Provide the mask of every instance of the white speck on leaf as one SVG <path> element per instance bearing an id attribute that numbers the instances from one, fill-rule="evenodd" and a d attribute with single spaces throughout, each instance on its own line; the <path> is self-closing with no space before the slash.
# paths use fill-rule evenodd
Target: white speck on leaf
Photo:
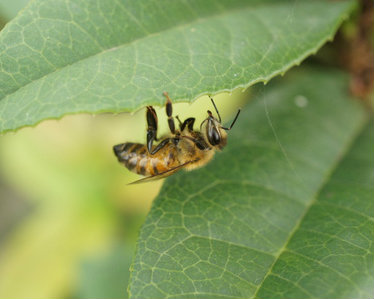
<path id="1" fill-rule="evenodd" d="M 294 100 L 296 106 L 302 108 L 306 107 L 308 104 L 308 100 L 305 96 L 301 95 L 297 95 Z"/>

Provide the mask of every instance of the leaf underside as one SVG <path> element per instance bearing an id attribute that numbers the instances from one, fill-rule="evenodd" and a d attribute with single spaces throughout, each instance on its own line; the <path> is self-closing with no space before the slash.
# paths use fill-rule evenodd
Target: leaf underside
<path id="1" fill-rule="evenodd" d="M 92 113 L 133 111 L 150 104 L 163 105 L 162 91 L 168 91 L 175 101 L 192 101 L 200 95 L 229 91 L 239 87 L 245 88 L 256 82 L 267 81 L 274 76 L 282 73 L 316 51 L 322 44 L 331 39 L 339 26 L 355 5 L 355 1 L 280 1 L 276 0 L 256 1 L 233 0 L 217 1 L 198 0 L 190 1 L 156 1 L 36 0 L 31 2 L 20 15 L 8 24 L 0 34 L 0 132 L 35 124 L 44 119 L 57 118 L 69 113 L 88 112 Z"/>
<path id="2" fill-rule="evenodd" d="M 257 92 L 259 96 L 250 103 L 238 120 L 236 127 L 230 133 L 227 147 L 207 166 L 192 173 L 179 173 L 167 179 L 153 205 L 140 234 L 129 290 L 132 298 L 298 298 L 370 298 L 374 292 L 374 203 L 372 199 L 374 182 L 374 157 L 371 152 L 374 144 L 374 124 L 367 125 L 367 116 L 360 105 L 349 96 L 347 89 L 348 79 L 346 75 L 334 70 L 307 69 L 292 72 L 283 79 Z"/>

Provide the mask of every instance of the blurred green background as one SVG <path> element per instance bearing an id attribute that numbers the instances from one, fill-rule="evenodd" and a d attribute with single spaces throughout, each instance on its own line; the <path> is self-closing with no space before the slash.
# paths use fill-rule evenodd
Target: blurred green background
<path id="1" fill-rule="evenodd" d="M 126 184 L 140 178 L 119 164 L 112 152 L 112 145 L 126 141 L 145 142 L 145 111 L 141 110 L 132 115 L 126 114 L 115 115 L 109 114 L 93 116 L 89 115 L 79 115 L 67 116 L 60 120 L 47 120 L 33 128 L 24 128 L 15 133 L 0 135 L 0 298 L 49 298 L 53 297 L 78 298 L 125 298 L 129 269 L 134 251 L 138 231 L 154 198 L 158 194 L 162 181 L 130 186 Z M 199 115 L 200 121 L 208 109 L 212 109 L 209 99 L 205 97 L 192 104 L 179 104 L 174 106 L 182 118 L 192 115 Z M 245 94 L 239 94 L 228 99 L 218 95 L 216 102 L 222 111 L 224 119 L 231 115 L 232 100 L 241 101 Z M 163 108 L 159 109 L 161 131 L 166 132 L 166 121 Z"/>
<path id="2" fill-rule="evenodd" d="M 32 128 L 26 128 L 0 136 L 0 298 L 125 298 L 129 272 L 138 232 L 154 198 L 161 187 L 161 181 L 140 185 L 126 185 L 139 178 L 117 162 L 112 150 L 113 145 L 128 141 L 145 142 L 145 110 L 133 114 L 71 115 L 58 120 L 47 120 Z M 213 109 L 208 97 L 203 97 L 192 105 L 186 104 L 174 104 L 174 110 L 182 119 L 193 115 L 198 118 L 198 124 L 205 117 L 207 109 Z M 216 103 L 220 109 L 223 119 L 227 121 L 249 94 L 239 91 L 230 96 L 226 94 L 215 97 Z M 0 0 L 0 26 L 10 20 L 27 4 L 27 0 Z M 158 107 L 161 134 L 167 132 L 167 125 L 163 107 Z"/>

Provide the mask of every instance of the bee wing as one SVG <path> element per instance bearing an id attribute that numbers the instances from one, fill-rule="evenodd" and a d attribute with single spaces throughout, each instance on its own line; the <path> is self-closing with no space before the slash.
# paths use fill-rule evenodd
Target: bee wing
<path id="1" fill-rule="evenodd" d="M 128 184 L 129 185 L 135 184 L 144 183 L 161 179 L 169 176 L 175 173 L 180 170 L 185 166 L 191 163 L 198 161 L 198 159 L 194 160 L 192 160 L 175 167 L 168 170 L 164 172 L 160 173 L 156 175 L 150 176 L 144 178 L 133 182 Z"/>

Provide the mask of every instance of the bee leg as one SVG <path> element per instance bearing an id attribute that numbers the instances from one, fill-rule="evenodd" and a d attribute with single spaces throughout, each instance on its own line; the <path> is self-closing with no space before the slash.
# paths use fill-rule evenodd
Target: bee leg
<path id="1" fill-rule="evenodd" d="M 152 106 L 147 106 L 146 118 L 147 120 L 147 148 L 149 153 L 151 153 L 153 141 L 157 141 L 157 126 L 158 124 L 157 115 L 155 111 Z"/>
<path id="2" fill-rule="evenodd" d="M 197 139 L 193 138 L 189 136 L 183 136 L 183 135 L 180 137 L 188 139 L 195 143 L 196 146 L 201 150 L 210 150 L 211 148 L 202 142 Z"/>
<path id="3" fill-rule="evenodd" d="M 192 118 L 187 118 L 183 123 L 181 126 L 181 131 L 182 131 L 185 129 L 186 125 L 189 131 L 193 131 L 193 127 L 195 120 L 195 118 L 190 117 Z"/>
<path id="4" fill-rule="evenodd" d="M 164 92 L 164 96 L 167 98 L 166 105 L 166 113 L 168 117 L 168 123 L 170 130 L 172 134 L 175 134 L 175 125 L 174 120 L 172 116 L 172 104 L 167 92 Z"/>
<path id="5" fill-rule="evenodd" d="M 153 155 L 159 151 L 161 149 L 168 143 L 169 143 L 170 139 L 171 138 L 167 138 L 163 140 L 151 151 L 150 150 L 150 154 Z"/>
<path id="6" fill-rule="evenodd" d="M 182 123 L 178 115 L 177 114 L 176 118 L 179 124 L 180 130 L 182 126 Z"/>

